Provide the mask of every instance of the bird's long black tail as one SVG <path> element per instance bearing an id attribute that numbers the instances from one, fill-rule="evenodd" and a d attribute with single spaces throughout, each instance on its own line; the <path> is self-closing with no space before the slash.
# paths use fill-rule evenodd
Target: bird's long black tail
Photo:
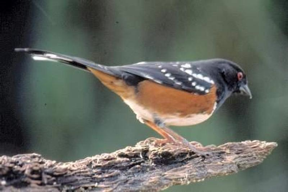
<path id="1" fill-rule="evenodd" d="M 34 60 L 47 61 L 60 62 L 86 71 L 90 71 L 89 68 L 95 69 L 103 72 L 109 74 L 114 75 L 114 73 L 106 66 L 98 64 L 88 60 L 76 57 L 60 54 L 48 51 L 35 49 L 25 48 L 15 48 L 16 53 L 17 52 L 24 52 L 30 54 Z"/>

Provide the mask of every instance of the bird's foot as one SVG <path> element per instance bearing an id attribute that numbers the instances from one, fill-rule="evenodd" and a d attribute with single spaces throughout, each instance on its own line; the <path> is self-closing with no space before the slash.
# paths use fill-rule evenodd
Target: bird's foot
<path id="1" fill-rule="evenodd" d="M 212 152 L 211 152 L 207 149 L 204 147 L 198 147 L 192 144 L 185 139 L 180 140 L 182 141 L 177 141 L 179 145 L 184 146 L 182 147 L 187 148 L 194 152 L 196 155 L 203 156 L 211 156 L 212 154 Z"/>
<path id="2" fill-rule="evenodd" d="M 170 142 L 166 139 L 155 139 L 154 144 L 156 146 L 157 146 L 161 147 L 167 145 L 172 143 L 168 143 Z"/>

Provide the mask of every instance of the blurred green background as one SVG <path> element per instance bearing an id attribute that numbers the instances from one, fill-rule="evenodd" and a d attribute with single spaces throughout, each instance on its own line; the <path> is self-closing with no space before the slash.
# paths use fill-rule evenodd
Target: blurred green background
<path id="1" fill-rule="evenodd" d="M 277 142 L 279 145 L 263 164 L 231 176 L 215 178 L 201 183 L 172 187 L 167 191 L 288 191 L 288 131 L 288 51 L 288 1 L 284 0 L 129 0 L 92 1 L 76 0 L 45 0 L 17 1 L 1 1 L 0 16 L 1 22 L 0 83 L 1 89 L 0 154 L 13 155 L 17 153 L 27 153 L 36 152 L 47 158 L 60 161 L 70 161 L 102 153 L 107 153 L 136 143 L 149 137 L 159 137 L 155 132 L 137 121 L 134 114 L 117 96 L 107 89 L 91 74 L 56 63 L 34 61 L 26 55 L 12 52 L 14 47 L 33 47 L 89 59 L 105 65 L 117 65 L 130 64 L 142 61 L 182 61 L 215 58 L 225 58 L 236 62 L 245 69 L 253 95 L 252 101 L 245 97 L 231 97 L 212 118 L 200 125 L 173 129 L 190 140 L 198 141 L 205 145 L 256 139 Z"/>

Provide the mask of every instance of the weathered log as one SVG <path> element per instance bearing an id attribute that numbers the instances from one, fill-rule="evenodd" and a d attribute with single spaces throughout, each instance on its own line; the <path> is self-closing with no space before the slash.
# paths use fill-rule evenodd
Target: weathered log
<path id="1" fill-rule="evenodd" d="M 277 144 L 273 142 L 257 141 L 232 142 L 221 145 L 217 147 L 213 145 L 205 147 L 212 153 L 207 156 L 199 156 L 184 148 L 179 148 L 172 145 L 156 146 L 154 138 L 150 138 L 137 144 L 133 147 L 127 147 L 112 153 L 98 155 L 73 162 L 62 163 L 45 159 L 38 154 L 22 154 L 11 157 L 5 156 L 0 157 L 0 190 L 3 191 L 159 191 L 174 185 L 182 185 L 202 181 L 211 177 L 227 175 L 258 165 L 270 154 Z M 198 142 L 192 142 L 193 144 L 202 147 Z"/>

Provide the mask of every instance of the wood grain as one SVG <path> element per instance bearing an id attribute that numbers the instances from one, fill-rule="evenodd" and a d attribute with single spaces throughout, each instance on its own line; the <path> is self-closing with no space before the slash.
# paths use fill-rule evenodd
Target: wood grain
<path id="1" fill-rule="evenodd" d="M 16 155 L 12 157 L 6 156 L 0 157 L 0 190 L 3 191 L 160 191 L 174 185 L 182 185 L 202 181 L 208 178 L 233 174 L 262 163 L 266 156 L 270 154 L 277 144 L 273 142 L 257 141 L 232 142 L 221 145 L 217 147 L 213 145 L 205 147 L 213 154 L 207 157 L 199 157 L 187 149 L 180 149 L 173 145 L 155 146 L 155 138 L 150 138 L 137 144 L 133 147 L 127 147 L 112 153 L 105 153 L 73 162 L 68 162 L 64 163 L 46 159 L 38 154 L 28 154 Z M 202 145 L 194 141 L 194 145 L 200 146 Z"/>

